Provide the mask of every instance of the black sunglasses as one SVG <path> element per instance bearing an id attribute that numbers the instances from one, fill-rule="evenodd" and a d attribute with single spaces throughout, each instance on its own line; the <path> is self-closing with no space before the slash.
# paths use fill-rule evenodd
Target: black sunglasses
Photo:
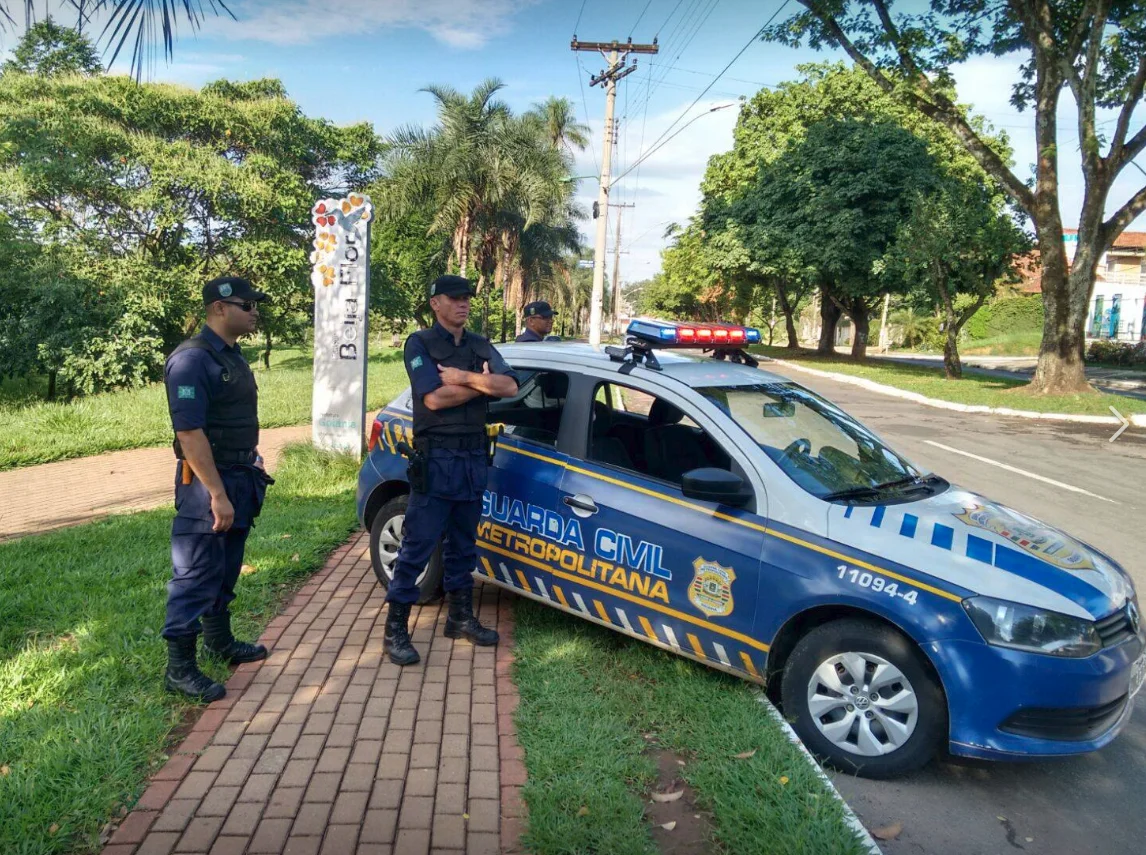
<path id="1" fill-rule="evenodd" d="M 253 301 L 249 300 L 240 302 L 225 300 L 219 301 L 237 307 L 238 307 L 245 312 L 251 312 L 257 304 L 257 301 Z"/>

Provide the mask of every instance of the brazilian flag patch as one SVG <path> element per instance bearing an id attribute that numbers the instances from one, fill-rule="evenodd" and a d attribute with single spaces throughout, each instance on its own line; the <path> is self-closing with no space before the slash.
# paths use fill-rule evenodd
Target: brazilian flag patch
<path id="1" fill-rule="evenodd" d="M 421 367 L 423 363 L 423 360 L 421 356 L 416 356 L 411 360 L 409 364 L 412 369 L 417 369 Z"/>
<path id="2" fill-rule="evenodd" d="M 195 399 L 195 386 L 179 386 L 177 390 L 177 395 L 178 399 Z"/>

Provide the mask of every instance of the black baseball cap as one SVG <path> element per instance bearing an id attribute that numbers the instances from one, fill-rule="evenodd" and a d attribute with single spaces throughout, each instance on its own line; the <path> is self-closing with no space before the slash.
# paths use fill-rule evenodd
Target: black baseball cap
<path id="1" fill-rule="evenodd" d="M 526 305 L 523 310 L 523 317 L 527 318 L 537 316 L 547 318 L 552 317 L 557 314 L 548 302 L 544 301 L 535 301 Z"/>
<path id="2" fill-rule="evenodd" d="M 428 297 L 443 295 L 455 297 L 466 295 L 472 296 L 475 294 L 471 281 L 461 276 L 451 275 L 444 275 L 437 278 L 428 287 Z"/>
<path id="3" fill-rule="evenodd" d="M 203 288 L 203 299 L 205 306 L 220 300 L 245 301 L 252 301 L 259 302 L 267 299 L 267 294 L 253 288 L 249 280 L 240 277 L 224 276 L 209 281 Z"/>

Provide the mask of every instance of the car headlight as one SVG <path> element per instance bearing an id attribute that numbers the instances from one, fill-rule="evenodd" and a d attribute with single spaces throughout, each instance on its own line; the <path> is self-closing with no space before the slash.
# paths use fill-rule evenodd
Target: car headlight
<path id="1" fill-rule="evenodd" d="M 1055 656 L 1081 658 L 1092 655 L 1101 649 L 1102 644 L 1093 622 L 1050 611 L 986 597 L 978 596 L 963 601 L 963 606 L 978 630 L 989 644 Z"/>

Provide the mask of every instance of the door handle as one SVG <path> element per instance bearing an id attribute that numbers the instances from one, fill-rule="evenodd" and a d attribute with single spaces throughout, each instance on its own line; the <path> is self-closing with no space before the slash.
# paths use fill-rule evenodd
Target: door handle
<path id="1" fill-rule="evenodd" d="M 562 499 L 564 503 L 574 509 L 575 512 L 580 511 L 587 515 L 596 513 L 599 509 L 591 497 L 583 494 L 571 496 L 566 496 Z"/>

